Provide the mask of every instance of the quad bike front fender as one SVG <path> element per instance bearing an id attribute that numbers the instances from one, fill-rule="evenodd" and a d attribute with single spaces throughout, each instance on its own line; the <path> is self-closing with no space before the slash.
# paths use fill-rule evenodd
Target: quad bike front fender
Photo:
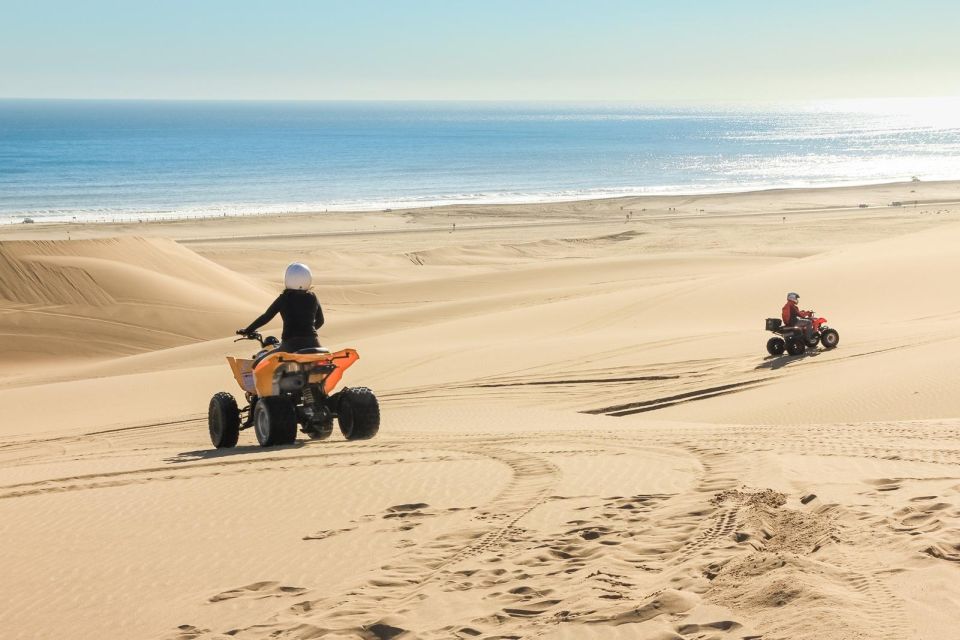
<path id="1" fill-rule="evenodd" d="M 255 377 L 253 369 L 254 360 L 250 359 L 243 359 L 227 357 L 227 361 L 230 366 L 235 379 L 243 391 L 252 394 L 256 394 L 256 388 Z"/>

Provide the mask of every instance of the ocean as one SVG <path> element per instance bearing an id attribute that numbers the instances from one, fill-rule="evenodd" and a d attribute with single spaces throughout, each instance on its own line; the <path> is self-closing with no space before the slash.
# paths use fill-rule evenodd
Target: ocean
<path id="1" fill-rule="evenodd" d="M 904 180 L 960 179 L 960 98 L 709 105 L 504 103 L 78 101 L 0 100 L 0 222 L 72 220 L 99 221 L 335 210 L 369 210 L 458 203 L 499 203 L 565 200 L 626 195 L 737 191 L 768 188 L 863 184 Z"/>

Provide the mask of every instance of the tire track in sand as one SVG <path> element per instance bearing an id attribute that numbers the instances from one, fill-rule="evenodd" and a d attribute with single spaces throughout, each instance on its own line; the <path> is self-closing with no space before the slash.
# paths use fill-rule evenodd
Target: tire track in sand
<path id="1" fill-rule="evenodd" d="M 271 471 L 283 472 L 292 469 L 294 464 L 306 462 L 311 465 L 327 468 L 403 463 L 413 461 L 445 461 L 470 458 L 467 456 L 459 458 L 435 448 L 427 449 L 405 449 L 394 444 L 354 446 L 353 450 L 335 449 L 335 444 L 305 444 L 298 448 L 317 448 L 314 452 L 283 455 L 258 455 L 259 449 L 248 457 L 233 458 L 187 464 L 180 466 L 146 467 L 121 471 L 73 475 L 0 486 L 0 500 L 23 498 L 54 493 L 61 493 L 120 487 L 151 482 L 162 482 L 219 476 L 244 474 L 254 467 L 258 472 Z M 382 456 L 390 453 L 392 458 Z"/>
<path id="2" fill-rule="evenodd" d="M 384 565 L 371 577 L 339 597 L 301 600 L 266 622 L 242 629 L 229 630 L 231 635 L 249 631 L 258 636 L 282 636 L 294 629 L 322 635 L 329 633 L 355 634 L 361 637 L 381 637 L 379 630 L 395 628 L 394 635 L 404 631 L 389 625 L 382 619 L 392 614 L 400 614 L 427 596 L 422 591 L 439 576 L 448 574 L 459 563 L 471 558 L 492 552 L 506 545 L 515 534 L 518 521 L 548 499 L 561 474 L 557 466 L 542 457 L 502 447 L 498 441 L 463 444 L 444 444 L 442 450 L 495 460 L 511 469 L 511 478 L 507 485 L 487 503 L 478 509 L 466 525 L 443 533 L 428 543 L 400 556 L 397 562 Z M 188 637 L 177 633 L 174 638 Z M 383 637 L 393 637 L 387 631 Z"/>

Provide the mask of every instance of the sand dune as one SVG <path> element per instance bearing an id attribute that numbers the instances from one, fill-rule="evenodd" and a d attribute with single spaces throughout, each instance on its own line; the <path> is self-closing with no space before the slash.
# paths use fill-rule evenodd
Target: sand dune
<path id="1" fill-rule="evenodd" d="M 6 357 L 0 366 L 0 525 L 4 638 L 409 638 L 886 639 L 955 637 L 960 607 L 960 377 L 955 366 L 960 318 L 950 285 L 960 269 L 960 186 L 910 183 L 863 188 L 358 214 L 68 228 L 75 240 L 60 240 L 64 227 L 0 229 L 0 338 Z M 212 450 L 205 430 L 206 399 L 234 386 L 223 356 L 249 354 L 250 345 L 231 343 L 232 330 L 260 313 L 277 289 L 281 267 L 293 258 L 311 263 L 329 323 L 320 333 L 325 345 L 357 348 L 362 356 L 344 383 L 371 385 L 382 399 L 383 427 L 371 442 L 301 441 L 293 446 L 261 450 L 247 431 L 235 450 Z M 768 358 L 762 319 L 778 314 L 786 290 L 795 290 L 842 332 L 838 350 Z M 886 205 L 913 195 L 918 208 Z"/>
<path id="2" fill-rule="evenodd" d="M 237 313 L 252 313 L 269 299 L 266 286 L 231 272 L 166 239 L 123 238 L 69 241 L 6 241 L 0 245 L 0 347 L 7 353 L 16 355 L 19 364 L 38 357 L 49 356 L 70 360 L 82 357 L 113 356 L 149 351 L 219 336 L 234 324 Z"/>

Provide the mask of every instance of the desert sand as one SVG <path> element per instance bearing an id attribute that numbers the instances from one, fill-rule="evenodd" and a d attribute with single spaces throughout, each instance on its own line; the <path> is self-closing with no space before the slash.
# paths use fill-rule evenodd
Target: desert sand
<path id="1" fill-rule="evenodd" d="M 0 633 L 5 638 L 354 638 L 931 639 L 960 638 L 960 209 L 960 183 L 943 182 L 699 196 L 631 198 L 533 205 L 464 206 L 414 210 L 90 225 L 7 225 L 0 229 Z M 354 347 L 362 356 L 343 383 L 372 387 L 381 400 L 382 426 L 376 439 L 361 442 L 300 440 L 293 446 L 261 449 L 247 430 L 235 450 L 213 450 L 206 431 L 207 402 L 214 391 L 238 391 L 223 358 L 253 352 L 231 338 L 279 292 L 283 266 L 296 259 L 310 264 L 327 319 L 320 338 L 330 348 Z M 768 357 L 763 318 L 775 317 L 791 289 L 841 333 L 837 350 Z"/>

